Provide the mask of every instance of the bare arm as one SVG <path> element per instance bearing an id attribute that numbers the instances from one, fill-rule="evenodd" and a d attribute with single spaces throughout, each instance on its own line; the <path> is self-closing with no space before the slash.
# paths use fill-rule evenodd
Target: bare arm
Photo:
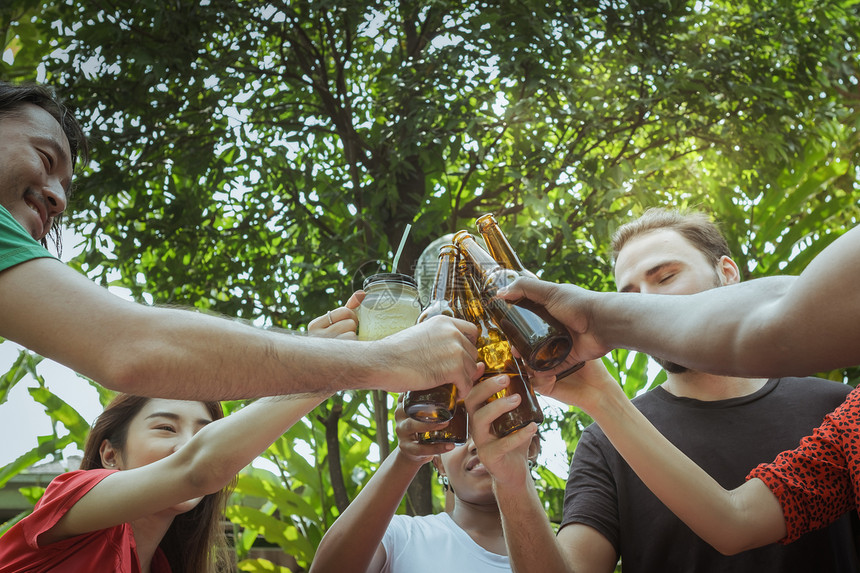
<path id="1" fill-rule="evenodd" d="M 543 305 L 572 331 L 576 339 L 574 353 L 580 359 L 593 359 L 616 347 L 630 348 L 665 358 L 695 369 L 729 375 L 760 376 L 800 375 L 841 367 L 860 364 L 860 347 L 855 342 L 860 336 L 860 289 L 860 226 L 848 232 L 823 250 L 798 277 L 769 277 L 686 296 L 613 293 L 596 293 L 572 286 L 521 279 L 504 296 L 511 301 L 524 297 Z"/>
<path id="2" fill-rule="evenodd" d="M 569 390 L 568 396 L 594 418 L 614 446 L 649 489 L 698 535 L 722 553 L 732 554 L 778 541 L 786 535 L 786 526 L 781 507 L 773 494 L 760 480 L 752 479 L 732 491 L 727 491 L 660 434 L 646 418 L 633 406 L 618 384 L 605 378 L 588 378 L 580 376 L 574 388 Z"/>
<path id="3" fill-rule="evenodd" d="M 220 318 L 190 311 L 149 307 L 120 299 L 54 259 L 36 259 L 0 272 L 0 335 L 64 364 L 112 389 L 142 395 L 201 400 L 223 399 L 297 393 L 327 393 L 346 388 L 377 388 L 396 391 L 431 387 L 453 381 L 465 394 L 476 371 L 475 325 L 441 316 L 377 342 L 336 339 L 323 339 L 267 331 Z"/>
<path id="4" fill-rule="evenodd" d="M 421 466 L 430 460 L 434 454 L 446 452 L 452 448 L 451 444 L 422 445 L 413 440 L 416 432 L 443 428 L 446 424 L 426 424 L 407 418 L 400 402 L 395 413 L 397 434 L 401 444 L 386 458 L 372 478 L 346 510 L 326 532 L 316 552 L 310 571 L 314 573 L 378 573 L 384 564 L 386 556 L 381 543 L 386 530 L 409 485 Z"/>
<path id="5" fill-rule="evenodd" d="M 575 526 L 568 526 L 556 537 L 539 498 L 536 488 L 527 468 L 527 448 L 536 429 L 534 425 L 499 439 L 494 436 L 490 429 L 492 421 L 502 413 L 516 407 L 517 401 L 496 400 L 484 406 L 484 401 L 498 390 L 499 383 L 508 384 L 507 377 L 489 379 L 477 384 L 467 398 L 467 406 L 473 413 L 470 420 L 472 435 L 481 461 L 493 477 L 494 490 L 501 514 L 506 543 L 513 571 L 517 573 L 543 573 L 550 571 L 561 573 L 612 573 L 617 561 L 615 550 L 606 538 L 591 528 L 587 528 L 590 535 L 571 536 Z"/>
<path id="6" fill-rule="evenodd" d="M 49 543 L 91 531 L 103 529 L 151 515 L 186 501 L 216 492 L 229 484 L 238 472 L 252 461 L 297 421 L 322 401 L 321 397 L 276 397 L 262 399 L 225 418 L 206 425 L 185 445 L 169 456 L 142 467 L 115 472 L 98 483 L 71 508 L 54 528 L 42 535 L 40 542 Z"/>

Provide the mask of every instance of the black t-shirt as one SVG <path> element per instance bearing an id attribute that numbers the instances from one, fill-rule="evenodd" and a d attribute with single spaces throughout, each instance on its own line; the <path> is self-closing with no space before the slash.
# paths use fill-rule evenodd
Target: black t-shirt
<path id="1" fill-rule="evenodd" d="M 695 534 L 654 496 L 617 452 L 597 424 L 586 429 L 575 451 L 566 488 L 562 527 L 572 523 L 582 523 L 595 529 L 607 538 L 621 555 L 624 573 L 652 572 L 657 573 L 683 572 L 818 573 L 837 571 L 858 571 L 855 544 L 856 517 L 847 514 L 828 528 L 806 534 L 794 543 L 785 546 L 774 544 L 732 556 L 723 556 Z M 784 378 L 770 380 L 758 391 L 743 397 L 710 402 L 676 397 L 658 387 L 632 401 L 665 437 L 727 489 L 733 489 L 744 483 L 746 475 L 759 463 L 771 461 L 782 451 L 795 448 L 802 437 L 810 434 L 844 399 L 851 390 L 850 386 L 815 378 Z"/>

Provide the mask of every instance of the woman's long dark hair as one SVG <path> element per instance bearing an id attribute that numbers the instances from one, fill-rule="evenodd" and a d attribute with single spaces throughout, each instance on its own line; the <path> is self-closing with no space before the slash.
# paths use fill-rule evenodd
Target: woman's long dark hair
<path id="1" fill-rule="evenodd" d="M 206 573 L 231 570 L 232 564 L 222 523 L 222 518 L 230 487 L 213 494 L 206 495 L 194 509 L 175 517 L 169 529 L 160 543 L 174 573 Z M 87 470 L 103 468 L 99 449 L 103 441 L 107 439 L 114 448 L 122 452 L 125 445 L 129 423 L 151 399 L 127 394 L 119 394 L 99 416 L 89 432 L 80 469 Z M 224 418 L 223 410 L 219 402 L 201 402 L 214 420 Z"/>

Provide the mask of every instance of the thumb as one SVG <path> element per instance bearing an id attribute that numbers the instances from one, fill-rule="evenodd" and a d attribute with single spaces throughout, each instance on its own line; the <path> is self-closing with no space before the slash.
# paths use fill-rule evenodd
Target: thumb
<path id="1" fill-rule="evenodd" d="M 361 290 L 357 290 L 359 291 L 354 292 L 344 306 L 347 308 L 354 310 L 359 306 L 361 302 L 364 298 L 366 293 Z"/>
<path id="2" fill-rule="evenodd" d="M 551 290 L 555 285 L 549 282 L 534 278 L 523 277 L 519 277 L 508 286 L 499 290 L 497 294 L 498 297 L 510 302 L 516 302 L 522 299 L 527 299 L 545 307 Z"/>

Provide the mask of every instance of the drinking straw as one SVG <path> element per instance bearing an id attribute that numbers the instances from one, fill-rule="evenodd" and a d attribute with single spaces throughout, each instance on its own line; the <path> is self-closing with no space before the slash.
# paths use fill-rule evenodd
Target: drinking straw
<path id="1" fill-rule="evenodd" d="M 393 260 L 392 267 L 392 272 L 397 272 L 398 261 L 400 257 L 408 235 L 411 228 L 411 224 L 407 224 L 398 248 Z"/>

